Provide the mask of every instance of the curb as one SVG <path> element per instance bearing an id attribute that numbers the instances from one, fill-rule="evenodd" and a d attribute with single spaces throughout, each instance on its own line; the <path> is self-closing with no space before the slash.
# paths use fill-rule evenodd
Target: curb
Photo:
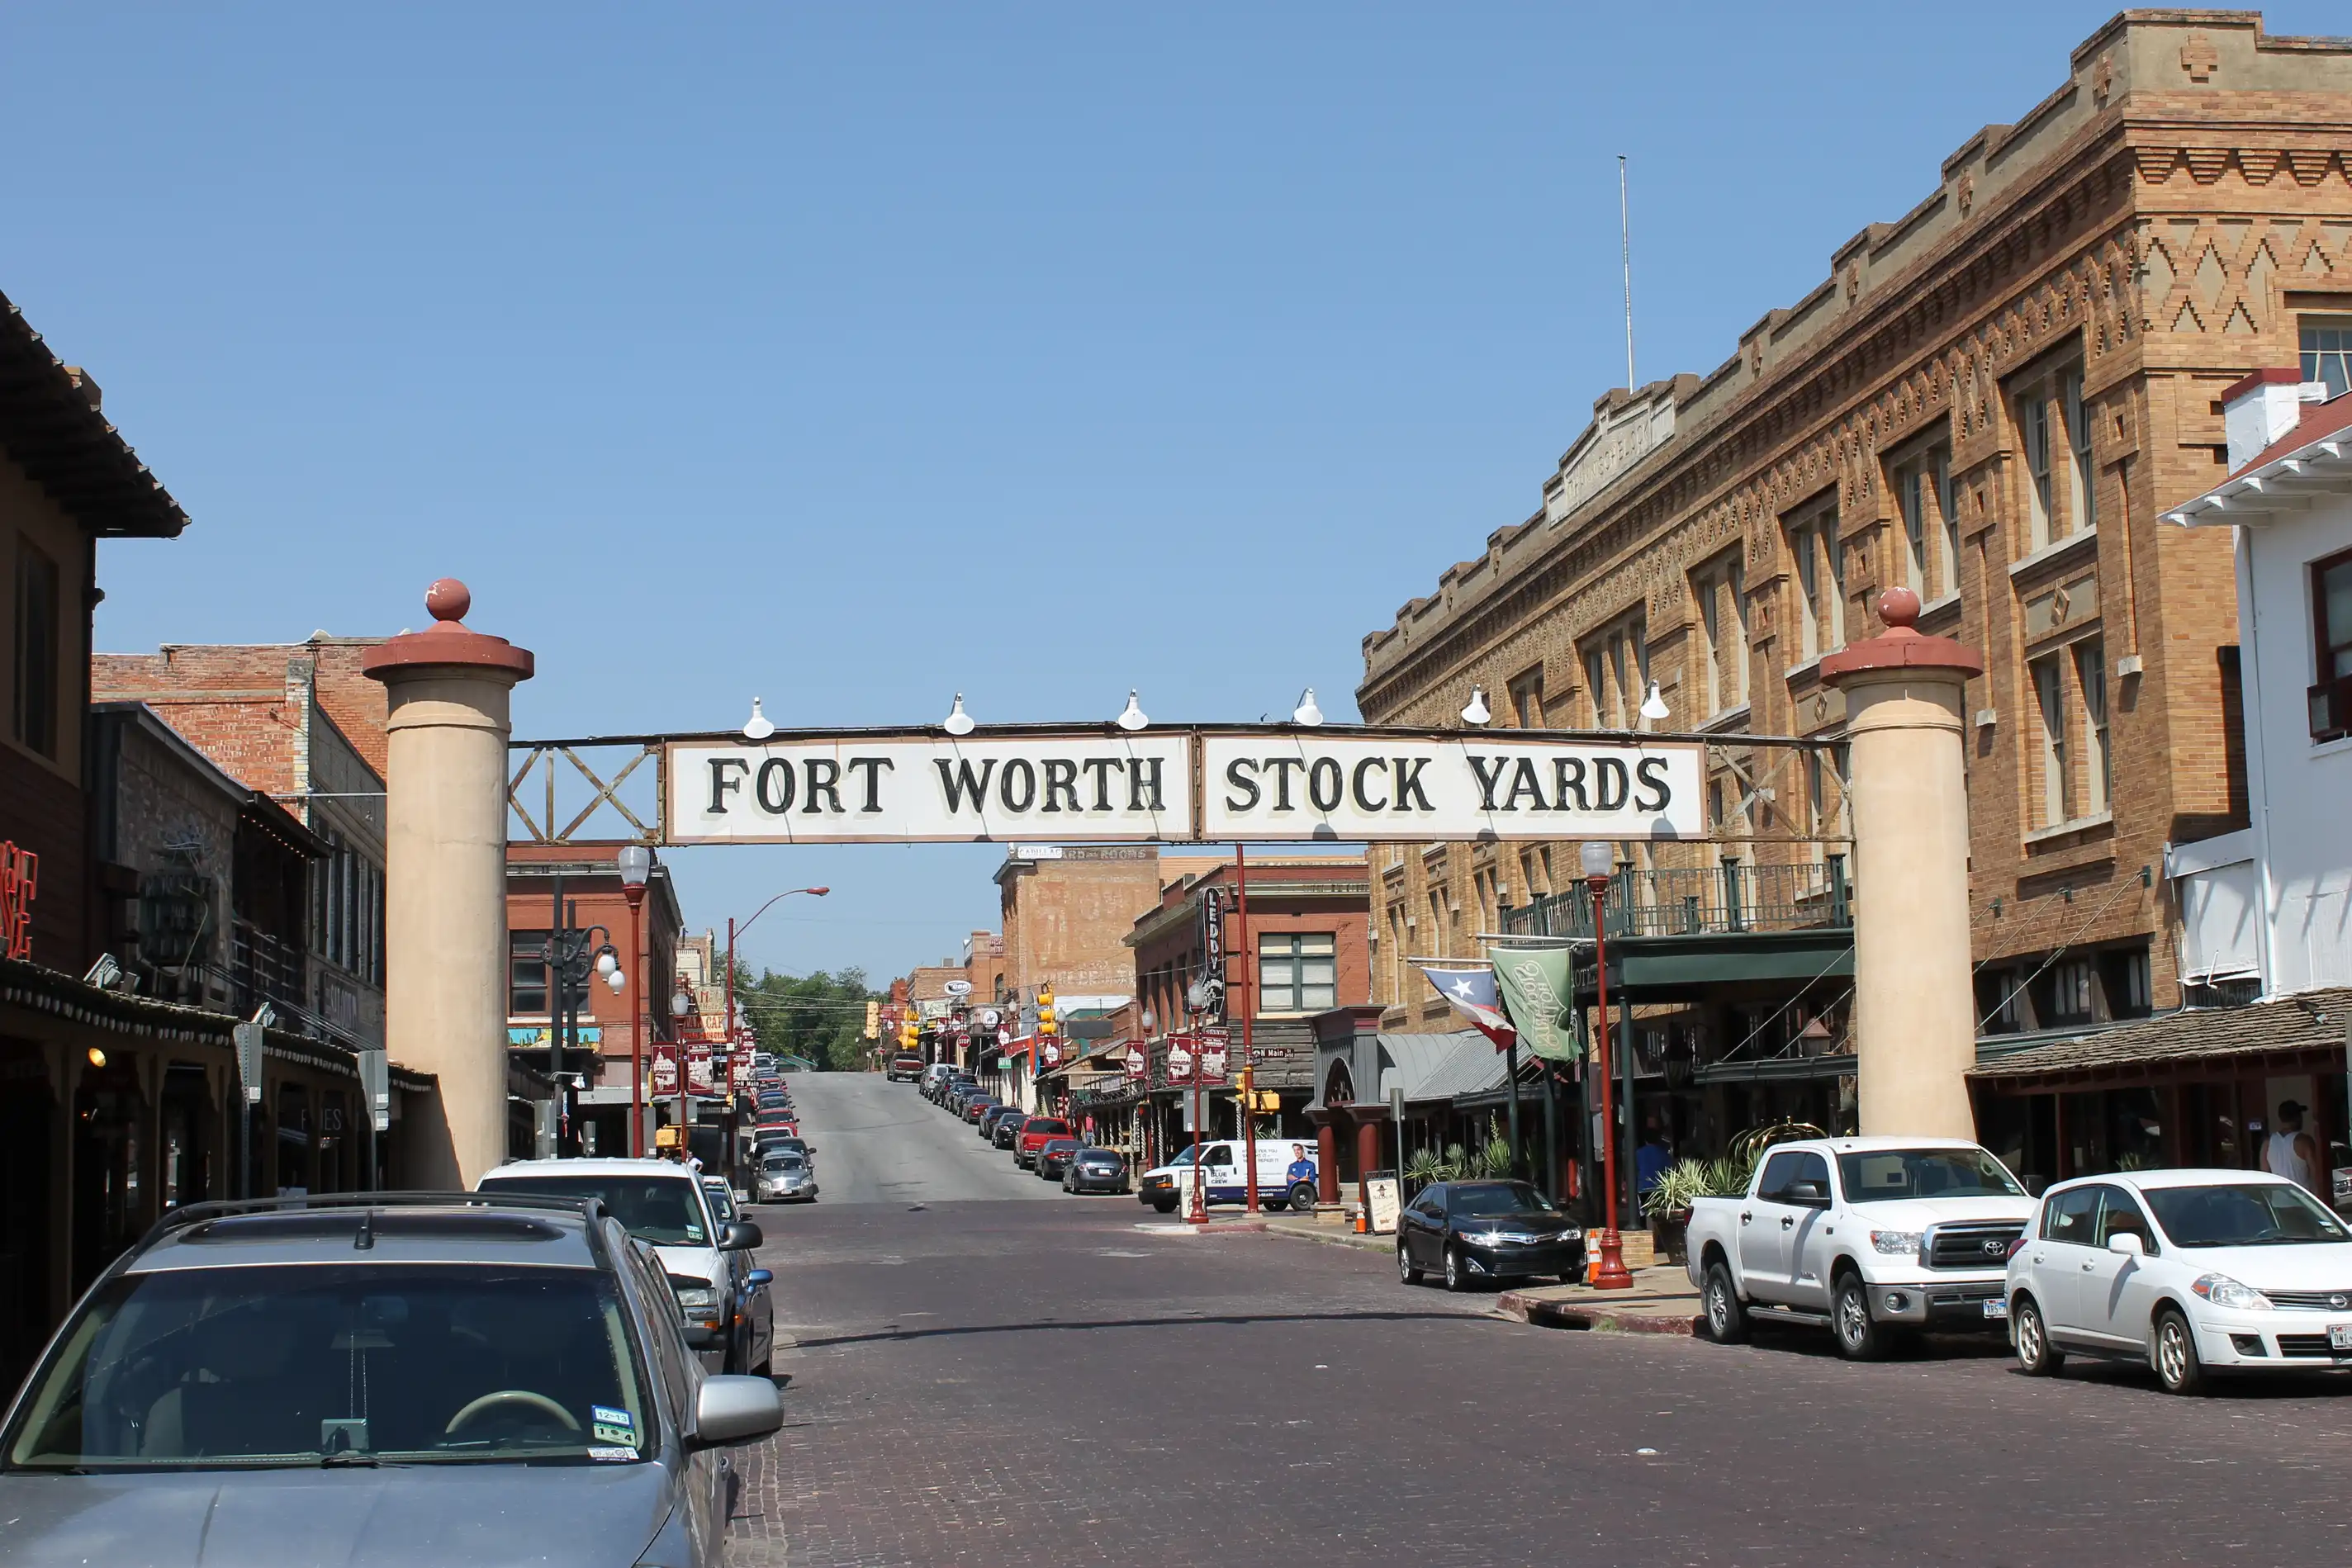
<path id="1" fill-rule="evenodd" d="M 1524 1291 L 1506 1291 L 1496 1300 L 1496 1311 L 1506 1317 L 1538 1327 L 1595 1332 L 1666 1334 L 1695 1337 L 1700 1320 L 1696 1314 L 1633 1312 L 1603 1305 L 1590 1306 L 1535 1297 Z"/>
<path id="2" fill-rule="evenodd" d="M 1335 1234 L 1326 1235 L 1297 1228 L 1268 1225 L 1261 1225 L 1260 1228 L 1268 1234 L 1322 1245 L 1383 1253 L 1391 1250 L 1391 1244 L 1386 1240 L 1357 1236 L 1353 1231 L 1335 1230 Z"/>

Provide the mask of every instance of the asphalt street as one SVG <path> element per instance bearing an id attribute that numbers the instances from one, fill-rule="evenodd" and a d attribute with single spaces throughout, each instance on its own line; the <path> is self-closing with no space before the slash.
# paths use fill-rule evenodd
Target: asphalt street
<path id="1" fill-rule="evenodd" d="M 2332 1562 L 2352 1525 L 2340 1475 L 2352 1448 L 2352 1378 L 2253 1384 L 2200 1401 L 2170 1398 L 2138 1369 L 2098 1367 L 2041 1382 L 2016 1374 L 1998 1342 L 1954 1342 L 1881 1364 L 1848 1364 L 1814 1334 L 1782 1333 L 1737 1349 L 1669 1337 L 1533 1329 L 1492 1315 L 1492 1298 L 1398 1284 L 1383 1255 L 1257 1233 L 1187 1234 L 1125 1197 L 1071 1197 L 989 1154 L 903 1084 L 794 1079 L 822 1163 L 847 1141 L 857 1163 L 844 1192 L 788 1214 L 763 1208 L 775 1284 L 787 1427 L 746 1456 L 733 1557 L 743 1564 L 1256 1565 L 1261 1564 L 2066 1564 Z M 888 1185 L 901 1168 L 920 1176 L 919 1197 Z M 931 1189 L 961 1175 L 964 1202 Z"/>

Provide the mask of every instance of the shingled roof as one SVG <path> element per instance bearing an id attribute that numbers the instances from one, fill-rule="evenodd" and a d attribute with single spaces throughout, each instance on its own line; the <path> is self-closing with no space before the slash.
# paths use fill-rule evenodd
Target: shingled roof
<path id="1" fill-rule="evenodd" d="M 2310 1051 L 2343 1052 L 2352 1020 L 2352 988 L 2332 988 L 2239 1008 L 2194 1009 L 2021 1051 L 1981 1062 L 1969 1070 L 1969 1078 L 1989 1087 L 2025 1087 L 2025 1081 L 2068 1077 L 2122 1079 L 2151 1069 L 2208 1064 L 2225 1069 L 2232 1059 Z"/>
<path id="2" fill-rule="evenodd" d="M 59 361 L 11 301 L 0 294 L 0 449 L 85 527 L 99 537 L 175 538 L 189 522 L 184 511 L 100 411 L 100 391 L 89 376 Z"/>

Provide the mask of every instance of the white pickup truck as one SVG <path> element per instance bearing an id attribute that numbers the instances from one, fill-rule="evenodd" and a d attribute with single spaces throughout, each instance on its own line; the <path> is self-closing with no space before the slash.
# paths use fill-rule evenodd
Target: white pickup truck
<path id="1" fill-rule="evenodd" d="M 1933 1139 L 1855 1137 L 1785 1143 L 1765 1150 L 1745 1197 L 1696 1199 L 1686 1232 L 1687 1269 L 1701 1295 L 1707 1333 L 1720 1343 L 1744 1340 L 1751 1320 L 1795 1322 L 1832 1328 L 1842 1354 L 1857 1360 L 1882 1356 L 1897 1329 L 2006 1328 L 2005 1274 L 2008 1256 L 2036 1204 L 1996 1157 L 1971 1143 Z"/>

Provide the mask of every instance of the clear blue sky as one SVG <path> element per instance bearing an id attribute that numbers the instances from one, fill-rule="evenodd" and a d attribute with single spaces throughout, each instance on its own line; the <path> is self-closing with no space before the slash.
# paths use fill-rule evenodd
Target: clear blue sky
<path id="1" fill-rule="evenodd" d="M 8 148 L 0 288 L 106 389 L 108 411 L 194 518 L 182 540 L 105 546 L 100 648 L 391 632 L 420 622 L 423 584 L 453 572 L 475 589 L 475 623 L 536 650 L 541 674 L 517 695 L 522 736 L 734 726 L 756 692 L 783 724 L 928 722 L 961 690 L 983 721 L 1108 716 L 1135 685 L 1155 718 L 1223 719 L 1286 712 L 1308 683 L 1333 716 L 1350 715 L 1363 635 L 1538 502 L 1540 482 L 1622 371 L 1615 154 L 1630 153 L 1641 377 L 1719 364 L 1745 326 L 1817 285 L 1837 244 L 1929 193 L 1942 159 L 1983 123 L 2018 117 L 2063 81 L 2069 54 L 2116 6 L 2045 1 L 1975 6 L 1430 5 L 11 6 L 0 12 L 0 144 Z M 780 887 L 829 882 L 832 900 L 781 905 L 746 947 L 776 968 L 934 963 L 995 916 L 994 848 L 686 851 L 676 856 L 691 925 L 720 926 Z M 2340 27 L 2341 7 L 2300 2 L 2268 13 L 2276 32 Z"/>

